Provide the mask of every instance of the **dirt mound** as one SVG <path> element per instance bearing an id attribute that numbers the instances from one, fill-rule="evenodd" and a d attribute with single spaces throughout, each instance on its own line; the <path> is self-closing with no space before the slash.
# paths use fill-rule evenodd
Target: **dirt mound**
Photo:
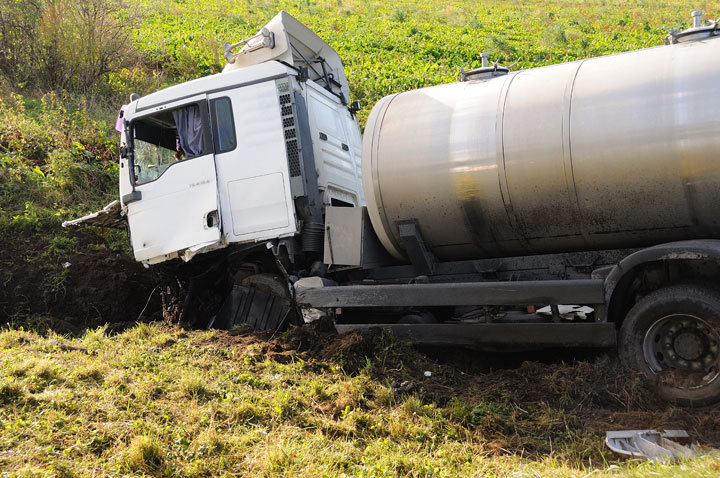
<path id="1" fill-rule="evenodd" d="M 109 324 L 111 329 L 119 329 L 140 320 L 159 319 L 160 302 L 158 290 L 150 296 L 155 287 L 153 275 L 128 256 L 100 248 L 93 248 L 93 244 L 85 244 L 76 252 L 60 260 L 46 257 L 43 253 L 44 245 L 24 243 L 5 243 L 0 253 L 0 322 L 42 330 L 51 329 L 59 333 L 77 334 L 88 328 Z M 143 317 L 139 314 L 144 310 Z"/>
<path id="2" fill-rule="evenodd" d="M 229 331 L 223 330 L 216 330 L 214 336 L 202 342 L 200 344 L 215 347 L 221 347 L 228 348 L 233 347 L 242 350 L 253 349 L 253 354 L 268 359 L 283 363 L 289 361 L 292 357 L 296 355 L 296 349 L 292 346 L 280 336 L 272 331 L 256 330 L 249 326 L 243 326 Z"/>
<path id="3" fill-rule="evenodd" d="M 290 355 L 298 356 L 304 360 L 319 362 L 330 362 L 339 363 L 345 372 L 351 375 L 357 374 L 368 365 L 368 358 L 376 357 L 398 347 L 406 349 L 408 353 L 417 354 L 412 348 L 399 342 L 379 329 L 372 329 L 340 335 L 336 332 L 332 320 L 325 318 L 308 325 L 293 328 L 280 334 L 269 331 L 261 331 L 245 326 L 228 331 L 217 330 L 214 336 L 202 344 L 218 347 L 234 347 L 242 349 L 252 346 L 258 355 L 271 360 Z"/>
<path id="4" fill-rule="evenodd" d="M 61 297 L 50 305 L 49 312 L 54 317 L 74 323 L 81 327 L 92 327 L 103 324 L 109 324 L 117 326 L 142 320 L 141 311 L 146 319 L 159 318 L 160 302 L 160 294 L 155 288 L 155 282 L 151 274 L 129 256 L 105 251 L 89 251 L 72 255 L 69 260 L 67 284 Z"/>
<path id="5" fill-rule="evenodd" d="M 338 335 L 330 318 L 325 318 L 306 326 L 293 329 L 288 335 L 289 342 L 298 350 L 304 352 L 306 356 L 319 360 L 333 361 L 341 364 L 346 373 L 355 374 L 368 365 L 368 359 L 379 357 L 391 347 L 400 345 L 397 341 L 391 338 L 379 328 L 375 328 Z"/>

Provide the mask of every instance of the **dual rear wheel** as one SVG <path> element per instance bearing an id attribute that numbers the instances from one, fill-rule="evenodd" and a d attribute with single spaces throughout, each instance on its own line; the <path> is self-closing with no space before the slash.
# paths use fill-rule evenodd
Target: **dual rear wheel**
<path id="1" fill-rule="evenodd" d="M 654 291 L 637 302 L 627 315 L 621 327 L 619 337 L 619 347 L 621 358 L 626 366 L 643 373 L 651 380 L 662 398 L 684 406 L 705 406 L 720 402 L 720 294 L 711 288 L 698 285 L 673 285 Z"/>

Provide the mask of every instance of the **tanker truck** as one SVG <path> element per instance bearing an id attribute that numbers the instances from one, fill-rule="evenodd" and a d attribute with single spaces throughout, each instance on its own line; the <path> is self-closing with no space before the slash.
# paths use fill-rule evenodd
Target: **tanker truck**
<path id="1" fill-rule="evenodd" d="M 693 12 L 693 27 L 669 34 L 664 46 L 520 71 L 488 63 L 462 74 L 458 82 L 394 94 L 381 99 L 372 109 L 362 138 L 340 57 L 325 41 L 283 11 L 253 37 L 225 46 L 227 64 L 223 72 L 132 99 L 121 117 L 120 198 L 104 210 L 66 224 L 111 224 L 127 226 L 133 256 L 161 276 L 165 316 L 196 325 L 229 329 L 245 324 L 261 329 L 277 330 L 329 315 L 340 332 L 379 326 L 412 343 L 510 351 L 546 347 L 618 347 L 624 365 L 643 373 L 663 397 L 683 405 L 702 406 L 720 401 L 720 114 L 720 46 L 718 22 L 703 23 L 700 12 Z"/>

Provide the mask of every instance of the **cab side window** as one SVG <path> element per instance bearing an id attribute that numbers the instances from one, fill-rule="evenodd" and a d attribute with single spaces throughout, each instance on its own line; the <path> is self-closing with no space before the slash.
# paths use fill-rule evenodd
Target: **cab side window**
<path id="1" fill-rule="evenodd" d="M 134 154 L 133 165 L 136 185 L 144 184 L 156 180 L 172 165 L 179 161 L 207 155 L 213 153 L 213 147 L 208 125 L 207 102 L 200 102 L 191 104 L 172 110 L 163 111 L 134 120 L 131 124 L 132 143 Z"/>
<path id="2" fill-rule="evenodd" d="M 232 112 L 232 105 L 229 97 L 221 97 L 210 101 L 210 103 L 215 149 L 215 153 L 224 153 L 235 149 L 237 145 L 234 118 Z"/>

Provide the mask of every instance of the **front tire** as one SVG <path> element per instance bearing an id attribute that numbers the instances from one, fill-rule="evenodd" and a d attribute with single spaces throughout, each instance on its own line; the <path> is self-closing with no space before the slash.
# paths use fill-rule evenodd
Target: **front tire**
<path id="1" fill-rule="evenodd" d="M 682 406 L 706 406 L 720 401 L 720 294 L 709 288 L 696 285 L 673 285 L 655 291 L 641 299 L 629 312 L 620 328 L 619 343 L 620 356 L 624 364 L 630 368 L 644 373 L 653 383 L 661 397 Z"/>

